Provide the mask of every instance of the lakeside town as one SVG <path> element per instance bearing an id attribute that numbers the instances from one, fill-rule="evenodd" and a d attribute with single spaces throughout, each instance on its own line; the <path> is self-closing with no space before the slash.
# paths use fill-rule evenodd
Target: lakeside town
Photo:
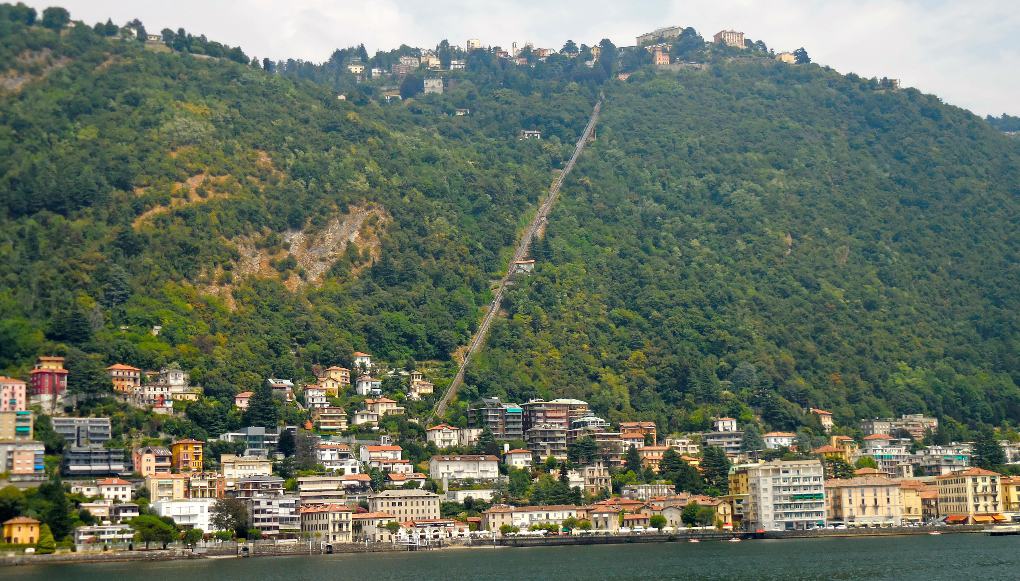
<path id="1" fill-rule="evenodd" d="M 465 426 L 424 422 L 428 414 L 410 415 L 405 407 L 435 397 L 435 387 L 423 374 L 378 366 L 369 353 L 353 353 L 353 368 L 334 366 L 322 369 L 317 382 L 304 385 L 269 377 L 258 391 L 237 393 L 234 412 L 246 419 L 258 419 L 252 412 L 289 408 L 308 417 L 302 425 L 250 425 L 208 439 L 162 438 L 128 448 L 109 417 L 78 416 L 66 389 L 69 374 L 60 356 L 41 356 L 27 381 L 0 377 L 0 464 L 8 481 L 3 509 L 18 509 L 11 493 L 55 483 L 66 493 L 65 507 L 76 515 L 72 541 L 59 550 L 90 553 L 179 545 L 193 548 L 236 539 L 303 539 L 318 552 L 332 552 L 355 543 L 408 547 L 442 546 L 466 540 L 556 535 L 630 535 L 701 530 L 745 532 L 999 524 L 1020 522 L 1020 478 L 981 468 L 991 448 L 996 464 L 1020 466 L 1020 443 L 1012 441 L 929 443 L 939 431 L 938 419 L 919 415 L 863 420 L 856 426 L 838 426 L 826 409 L 808 409 L 828 443 L 815 447 L 804 433 L 759 431 L 731 417 L 716 417 L 709 432 L 663 435 L 652 421 L 624 421 L 615 426 L 594 414 L 586 402 L 574 399 L 536 399 L 519 404 L 486 397 L 470 404 Z M 151 373 L 119 362 L 106 368 L 114 395 L 124 403 L 163 416 L 203 396 L 176 364 Z M 45 515 L 15 514 L 3 522 L 4 552 L 53 552 L 56 546 Z M 39 437 L 42 425 L 64 444 L 60 458 L 47 458 Z M 412 426 L 424 439 L 408 438 Z"/>

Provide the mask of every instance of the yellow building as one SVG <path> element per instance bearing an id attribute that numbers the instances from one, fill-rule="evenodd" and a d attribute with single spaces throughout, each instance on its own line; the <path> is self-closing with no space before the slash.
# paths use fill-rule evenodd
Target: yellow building
<path id="1" fill-rule="evenodd" d="M 930 487 L 917 480 L 900 480 L 899 484 L 902 501 L 903 511 L 903 520 L 906 523 L 919 522 L 924 522 L 924 512 L 922 498 L 922 493 L 930 488 Z"/>
<path id="2" fill-rule="evenodd" d="M 204 442 L 198 440 L 188 439 L 184 439 L 175 442 L 171 445 L 172 461 L 172 467 L 180 472 L 202 471 L 203 467 L 203 450 Z"/>
<path id="3" fill-rule="evenodd" d="M 115 392 L 129 395 L 134 393 L 136 389 L 141 386 L 141 370 L 135 367 L 119 363 L 110 366 L 105 369 L 110 377 Z"/>
<path id="4" fill-rule="evenodd" d="M 40 533 L 40 522 L 34 519 L 27 517 L 20 516 L 8 520 L 3 523 L 3 539 L 5 543 L 19 545 L 33 545 L 38 542 Z"/>
<path id="5" fill-rule="evenodd" d="M 940 513 L 946 516 L 946 522 L 952 524 L 988 524 L 999 521 L 1004 521 L 1005 517 L 999 514 L 1001 510 L 999 474 L 994 472 L 974 467 L 939 476 L 935 478 L 938 489 L 938 504 Z"/>
<path id="6" fill-rule="evenodd" d="M 826 519 L 832 521 L 841 521 L 851 526 L 872 525 L 900 526 L 903 515 L 903 502 L 899 483 L 884 477 L 857 477 L 849 479 L 832 479 L 825 482 Z"/>
<path id="7" fill-rule="evenodd" d="M 151 503 L 167 500 L 182 500 L 187 498 L 189 477 L 187 475 L 166 473 L 159 473 L 146 477 L 146 486 L 149 492 L 149 498 Z"/>
<path id="8" fill-rule="evenodd" d="M 1001 506 L 1003 511 L 1010 512 L 1020 512 L 1020 477 L 1015 476 L 1011 477 L 1000 477 L 1000 484 Z"/>

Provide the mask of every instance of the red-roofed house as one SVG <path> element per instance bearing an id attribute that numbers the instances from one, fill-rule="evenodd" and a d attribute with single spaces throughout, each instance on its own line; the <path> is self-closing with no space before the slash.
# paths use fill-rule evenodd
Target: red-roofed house
<path id="1" fill-rule="evenodd" d="M 234 402 L 234 406 L 242 410 L 247 410 L 249 405 L 250 399 L 255 394 L 251 391 L 245 391 L 235 395 Z"/>
<path id="2" fill-rule="evenodd" d="M 301 532 L 320 542 L 328 545 L 334 543 L 353 543 L 353 525 L 352 517 L 354 509 L 345 505 L 327 504 L 303 507 L 299 510 L 301 526 Z"/>
<path id="3" fill-rule="evenodd" d="M 403 407 L 398 406 L 396 401 L 392 399 L 384 397 L 374 399 L 370 398 L 365 400 L 365 405 L 367 410 L 377 414 L 381 417 L 388 415 L 403 415 L 405 411 Z"/>
<path id="4" fill-rule="evenodd" d="M 133 485 L 128 481 L 118 478 L 109 478 L 99 480 L 96 484 L 98 488 L 100 497 L 117 502 L 130 502 L 133 492 Z"/>
<path id="5" fill-rule="evenodd" d="M 118 363 L 105 368 L 110 377 L 115 392 L 122 394 L 131 395 L 141 386 L 141 369 L 123 364 Z"/>
<path id="6" fill-rule="evenodd" d="M 533 459 L 531 451 L 526 449 L 514 449 L 505 453 L 504 458 L 506 465 L 512 468 L 525 469 L 531 468 Z"/>

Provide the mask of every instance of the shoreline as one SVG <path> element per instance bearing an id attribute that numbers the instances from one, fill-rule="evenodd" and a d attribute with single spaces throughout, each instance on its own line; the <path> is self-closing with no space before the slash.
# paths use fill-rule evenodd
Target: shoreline
<path id="1" fill-rule="evenodd" d="M 205 551 L 195 552 L 182 549 L 60 553 L 48 555 L 17 555 L 0 557 L 0 566 L 24 566 L 54 564 L 112 563 L 133 562 L 159 562 L 183 560 L 211 560 L 295 556 L 306 557 L 368 553 L 399 553 L 487 549 L 578 546 L 591 545 L 663 543 L 708 542 L 728 542 L 735 538 L 742 541 L 820 538 L 858 538 L 896 536 L 921 536 L 936 532 L 943 534 L 972 534 L 986 532 L 980 524 L 936 529 L 922 528 L 861 529 L 810 531 L 771 531 L 759 533 L 711 531 L 702 531 L 686 533 L 566 536 L 538 537 L 509 537 L 486 541 L 476 540 L 410 549 L 406 547 L 386 544 L 368 545 L 361 543 L 347 544 L 329 552 L 301 544 L 234 545 L 233 551 L 225 551 L 226 547 L 211 547 Z M 239 555 L 240 547 L 249 546 L 249 555 Z"/>

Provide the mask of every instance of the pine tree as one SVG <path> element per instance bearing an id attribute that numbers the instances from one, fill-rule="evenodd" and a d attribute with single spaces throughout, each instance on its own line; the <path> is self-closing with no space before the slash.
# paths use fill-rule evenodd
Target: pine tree
<path id="1" fill-rule="evenodd" d="M 796 64 L 808 64 L 812 62 L 806 50 L 802 47 L 793 52 Z"/>
<path id="2" fill-rule="evenodd" d="M 745 429 L 740 448 L 742 452 L 757 452 L 765 449 L 765 444 L 761 434 L 757 427 L 751 423 Z"/>
<path id="3" fill-rule="evenodd" d="M 475 446 L 475 452 L 479 454 L 495 455 L 499 455 L 499 445 L 490 429 L 486 425 L 483 429 Z"/>
<path id="4" fill-rule="evenodd" d="M 983 427 L 978 432 L 975 439 L 971 462 L 972 465 L 988 470 L 994 470 L 999 466 L 1005 464 L 1006 459 L 1003 449 L 996 438 L 993 430 L 989 427 Z"/>
<path id="5" fill-rule="evenodd" d="M 709 446 L 702 449 L 702 459 L 701 466 L 702 472 L 706 485 L 714 489 L 717 494 L 728 494 L 728 477 L 731 464 L 724 451 L 721 447 Z"/>
<path id="6" fill-rule="evenodd" d="M 276 427 L 279 419 L 279 413 L 270 388 L 267 383 L 262 383 L 255 390 L 245 414 L 245 421 L 247 426 L 259 426 L 268 428 L 272 428 Z"/>
<path id="7" fill-rule="evenodd" d="M 640 455 L 636 447 L 632 444 L 627 451 L 625 459 L 625 471 L 632 471 L 636 474 L 641 475 L 642 465 Z"/>
<path id="8" fill-rule="evenodd" d="M 55 552 L 56 546 L 55 539 L 50 527 L 46 524 L 41 524 L 39 538 L 35 547 L 38 554 L 51 554 Z"/>

